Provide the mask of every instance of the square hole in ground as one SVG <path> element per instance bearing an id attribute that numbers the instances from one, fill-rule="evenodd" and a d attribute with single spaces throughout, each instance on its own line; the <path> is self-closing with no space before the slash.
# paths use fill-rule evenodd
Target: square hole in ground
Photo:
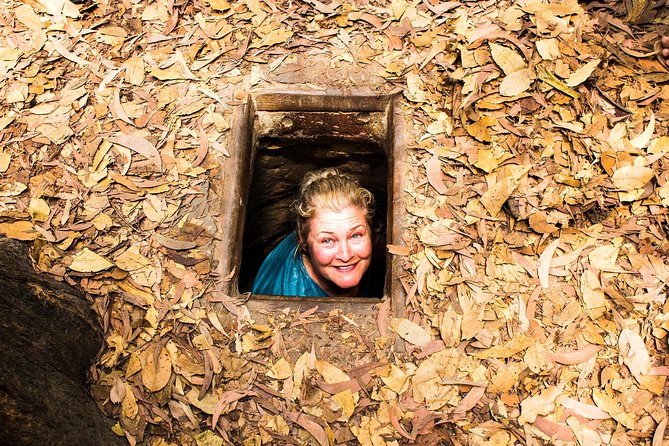
<path id="1" fill-rule="evenodd" d="M 373 239 L 373 256 L 370 270 L 373 290 L 370 297 L 350 298 L 325 298 L 278 296 L 251 296 L 250 307 L 277 308 L 318 304 L 321 309 L 333 308 L 369 310 L 384 297 L 391 298 L 394 313 L 401 316 L 404 306 L 404 290 L 399 281 L 397 260 L 388 254 L 386 244 L 402 245 L 401 226 L 403 209 L 399 196 L 402 190 L 400 168 L 405 152 L 395 107 L 396 97 L 392 95 L 367 96 L 264 93 L 250 97 L 235 123 L 230 162 L 238 168 L 224 173 L 223 183 L 225 188 L 223 220 L 222 250 L 219 254 L 221 275 L 232 275 L 223 285 L 223 291 L 231 295 L 247 292 L 263 259 L 286 234 L 294 229 L 289 205 L 295 198 L 303 177 L 307 172 L 324 167 L 334 167 L 354 177 L 375 196 L 375 207 L 372 225 Z"/>

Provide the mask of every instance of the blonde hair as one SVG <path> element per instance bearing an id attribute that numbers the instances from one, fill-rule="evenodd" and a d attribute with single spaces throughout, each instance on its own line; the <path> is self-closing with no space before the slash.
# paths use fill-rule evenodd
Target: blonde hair
<path id="1" fill-rule="evenodd" d="M 372 216 L 374 199 L 370 191 L 360 186 L 356 180 L 347 174 L 340 173 L 337 169 L 327 168 L 308 173 L 304 176 L 297 200 L 293 202 L 292 208 L 296 216 L 297 228 L 297 233 L 300 245 L 304 249 L 309 231 L 309 221 L 317 211 L 325 209 L 333 211 L 339 211 L 351 205 L 358 207 L 364 212 L 368 225 Z"/>

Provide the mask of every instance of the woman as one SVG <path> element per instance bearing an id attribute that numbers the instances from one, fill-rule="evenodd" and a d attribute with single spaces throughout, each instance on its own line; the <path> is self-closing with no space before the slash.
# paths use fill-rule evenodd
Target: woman
<path id="1" fill-rule="evenodd" d="M 344 297 L 366 295 L 367 279 L 365 275 L 371 263 L 372 243 L 370 224 L 373 196 L 368 190 L 361 187 L 354 179 L 333 169 L 324 169 L 306 174 L 300 187 L 298 199 L 291 205 L 296 217 L 297 229 L 278 244 L 263 262 L 252 286 L 252 293 L 257 294 L 324 297 L 329 296 Z"/>

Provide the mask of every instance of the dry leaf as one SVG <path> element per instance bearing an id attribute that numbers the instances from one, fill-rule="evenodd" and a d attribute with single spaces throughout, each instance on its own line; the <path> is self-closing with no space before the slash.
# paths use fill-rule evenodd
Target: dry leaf
<path id="1" fill-rule="evenodd" d="M 17 240 L 28 241 L 34 240 L 39 237 L 39 233 L 35 230 L 32 222 L 19 220 L 11 223 L 0 223 L 0 234 L 6 237 L 12 238 Z"/>
<path id="2" fill-rule="evenodd" d="M 515 72 L 526 68 L 527 66 L 522 56 L 512 49 L 505 46 L 494 43 L 489 43 L 492 57 L 495 62 L 507 76 Z"/>
<path id="3" fill-rule="evenodd" d="M 68 267 L 74 271 L 86 273 L 93 272 L 98 272 L 112 267 L 114 264 L 103 257 L 87 248 L 85 248 L 73 256 L 71 264 Z"/>
<path id="4" fill-rule="evenodd" d="M 286 379 L 293 376 L 293 372 L 289 363 L 283 358 L 282 358 L 273 365 L 267 373 L 267 376 L 271 378 L 281 380 Z"/>
<path id="5" fill-rule="evenodd" d="M 143 385 L 151 392 L 157 392 L 164 388 L 170 380 L 172 372 L 172 365 L 170 356 L 167 350 L 163 345 L 161 349 L 160 344 L 154 344 L 153 348 L 147 348 L 142 351 L 139 356 L 142 364 L 141 376 Z"/>
<path id="6" fill-rule="evenodd" d="M 443 175 L 441 171 L 441 162 L 436 151 L 431 158 L 427 161 L 426 168 L 427 177 L 429 182 L 435 189 L 439 194 L 444 194 L 447 189 L 443 181 Z"/>
<path id="7" fill-rule="evenodd" d="M 549 357 L 551 360 L 561 364 L 573 365 L 580 364 L 589 360 L 594 357 L 601 348 L 600 346 L 589 344 L 587 346 L 575 351 L 554 353 L 550 354 Z"/>
<path id="8" fill-rule="evenodd" d="M 540 56 L 545 60 L 554 60 L 560 58 L 561 54 L 558 45 L 557 40 L 553 38 L 548 39 L 543 39 L 536 41 L 535 45 Z"/>
<path id="9" fill-rule="evenodd" d="M 534 73 L 528 69 L 521 69 L 506 76 L 502 81 L 499 88 L 499 92 L 502 96 L 511 97 L 517 96 L 527 91 L 532 84 L 534 77 Z"/>
<path id="10" fill-rule="evenodd" d="M 616 170 L 611 178 L 615 187 L 623 191 L 631 191 L 642 188 L 646 184 L 655 176 L 655 171 L 651 168 L 642 166 L 628 165 L 629 166 L 624 166 Z"/>
<path id="11" fill-rule="evenodd" d="M 538 415 L 547 415 L 555 411 L 555 400 L 561 395 L 563 391 L 561 387 L 555 386 L 551 386 L 541 391 L 537 394 L 524 399 L 521 403 L 521 414 L 518 420 L 521 424 L 526 423 L 533 423 Z"/>
<path id="12" fill-rule="evenodd" d="M 651 112 L 649 123 L 645 130 L 641 134 L 634 138 L 630 140 L 632 146 L 638 149 L 642 149 L 647 147 L 650 142 L 655 129 L 655 116 L 654 112 Z"/>
<path id="13" fill-rule="evenodd" d="M 623 329 L 620 334 L 618 344 L 621 355 L 624 362 L 632 374 L 638 381 L 642 375 L 648 375 L 652 366 L 652 361 L 645 344 L 639 334 L 629 329 Z"/>
<path id="14" fill-rule="evenodd" d="M 155 146 L 143 137 L 138 135 L 119 135 L 109 139 L 110 142 L 117 144 L 132 150 L 142 155 L 146 158 L 154 162 L 158 169 L 162 171 L 162 162 L 158 151 Z"/>
<path id="15" fill-rule="evenodd" d="M 390 322 L 390 328 L 406 341 L 414 345 L 423 346 L 432 340 L 430 334 L 424 329 L 415 323 L 407 319 L 399 318 L 393 318 Z"/>
<path id="16" fill-rule="evenodd" d="M 590 77 L 601 61 L 600 59 L 596 59 L 589 62 L 572 73 L 566 81 L 567 86 L 572 87 L 578 86 L 584 82 Z"/>
<path id="17" fill-rule="evenodd" d="M 549 285 L 549 273 L 552 260 L 560 241 L 559 237 L 545 248 L 541 255 L 539 260 L 538 275 L 542 288 L 548 289 Z"/>
<path id="18" fill-rule="evenodd" d="M 633 414 L 627 413 L 622 405 L 619 401 L 608 395 L 603 391 L 599 389 L 593 389 L 592 397 L 595 403 L 598 407 L 607 413 L 613 418 L 624 426 L 630 429 L 635 429 L 635 417 Z"/>

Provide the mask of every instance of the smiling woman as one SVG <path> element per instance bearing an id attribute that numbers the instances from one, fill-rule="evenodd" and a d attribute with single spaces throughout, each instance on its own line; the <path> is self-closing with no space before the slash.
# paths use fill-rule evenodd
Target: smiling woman
<path id="1" fill-rule="evenodd" d="M 306 174 L 301 185 L 298 198 L 292 207 L 296 217 L 297 229 L 282 240 L 263 262 L 252 286 L 252 293 L 257 294 L 314 297 L 346 297 L 368 295 L 369 280 L 366 274 L 371 264 L 372 252 L 372 241 L 370 225 L 373 196 L 367 189 L 363 188 L 352 178 L 334 169 L 324 169 Z"/>

